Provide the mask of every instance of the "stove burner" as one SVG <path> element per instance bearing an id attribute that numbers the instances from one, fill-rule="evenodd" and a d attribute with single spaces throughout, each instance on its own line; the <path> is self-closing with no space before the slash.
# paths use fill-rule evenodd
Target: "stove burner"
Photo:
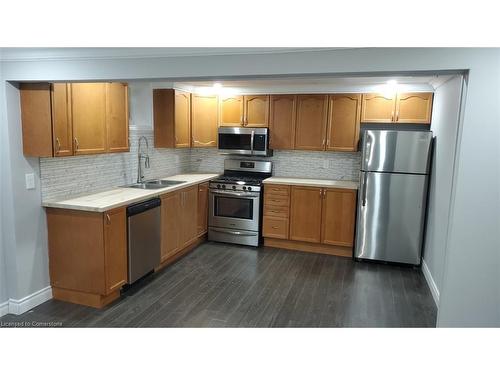
<path id="1" fill-rule="evenodd" d="M 249 184 L 258 186 L 262 184 L 262 180 L 265 178 L 259 178 L 240 176 L 220 176 L 220 177 L 212 181 L 215 182 L 236 183 L 242 185 L 247 185 Z"/>

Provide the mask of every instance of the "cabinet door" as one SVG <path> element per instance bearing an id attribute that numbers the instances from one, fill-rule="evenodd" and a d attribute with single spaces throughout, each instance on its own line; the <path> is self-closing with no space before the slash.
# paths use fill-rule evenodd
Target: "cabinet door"
<path id="1" fill-rule="evenodd" d="M 198 186 L 197 185 L 181 190 L 181 225 L 180 232 L 181 234 L 180 247 L 183 248 L 190 244 L 197 236 L 198 220 Z"/>
<path id="2" fill-rule="evenodd" d="M 104 153 L 106 150 L 106 87 L 106 83 L 72 83 L 71 88 L 72 114 L 74 145 L 74 155 Z"/>
<path id="3" fill-rule="evenodd" d="M 129 140 L 128 101 L 128 85 L 123 83 L 106 83 L 106 114 L 107 136 L 107 152 L 129 152 Z"/>
<path id="4" fill-rule="evenodd" d="M 203 234 L 207 232 L 208 208 L 208 183 L 198 184 L 198 209 L 197 234 L 198 236 Z"/>
<path id="5" fill-rule="evenodd" d="M 395 97 L 386 96 L 382 94 L 363 94 L 362 101 L 362 107 L 361 122 L 366 123 L 389 123 L 394 121 L 395 101 Z"/>
<path id="6" fill-rule="evenodd" d="M 177 252 L 180 248 L 180 223 L 179 218 L 182 218 L 181 205 L 181 191 L 177 191 L 161 196 L 161 225 L 162 229 L 161 242 L 161 263 L 169 257 Z"/>
<path id="7" fill-rule="evenodd" d="M 191 94 L 187 92 L 179 91 L 175 91 L 175 116 L 174 120 L 175 126 L 175 148 L 189 148 L 191 145 Z"/>
<path id="8" fill-rule="evenodd" d="M 290 239 L 292 240 L 319 243 L 321 238 L 321 220 L 322 198 L 322 188 L 292 186 L 291 191 L 290 229 Z"/>
<path id="9" fill-rule="evenodd" d="M 175 93 L 173 89 L 153 89 L 153 113 L 154 135 L 154 148 L 171 148 L 175 147 L 174 110 L 175 112 L 174 103 L 175 99 L 174 97 Z"/>
<path id="10" fill-rule="evenodd" d="M 254 95 L 252 96 L 244 96 L 244 126 L 253 127 L 268 127 L 269 123 L 269 95 Z"/>
<path id="11" fill-rule="evenodd" d="M 192 147 L 217 147 L 217 100 L 218 102 L 217 96 L 213 95 L 209 96 L 192 94 Z"/>
<path id="12" fill-rule="evenodd" d="M 104 230 L 105 252 L 105 257 L 106 291 L 109 293 L 119 288 L 127 283 L 127 234 L 126 211 L 124 206 L 116 209 L 109 211 L 104 214 Z"/>
<path id="13" fill-rule="evenodd" d="M 296 110 L 296 95 L 272 95 L 270 98 L 270 117 L 269 121 L 270 141 L 270 148 L 278 150 L 281 149 L 294 149 Z"/>
<path id="14" fill-rule="evenodd" d="M 326 149 L 336 151 L 357 151 L 360 124 L 361 98 L 361 94 L 338 94 L 329 96 L 329 121 L 327 135 L 327 140 Z"/>
<path id="15" fill-rule="evenodd" d="M 343 189 L 325 189 L 323 197 L 322 222 L 322 243 L 326 244 L 344 246 L 353 246 L 355 222 L 356 202 L 356 191 Z"/>
<path id="16" fill-rule="evenodd" d="M 52 118 L 53 134 L 54 156 L 66 156 L 73 155 L 73 141 L 71 117 L 70 106 L 71 101 L 70 94 L 70 84 L 62 83 L 55 83 L 51 85 L 52 105 Z"/>
<path id="17" fill-rule="evenodd" d="M 328 99 L 327 95 L 297 95 L 297 107 L 295 141 L 295 149 L 312 150 L 323 150 L 325 149 L 327 120 Z"/>
<path id="18" fill-rule="evenodd" d="M 26 156 L 41 157 L 51 157 L 53 154 L 52 133 L 50 85 L 47 83 L 21 83 L 20 88 L 21 112 L 22 125 L 23 153 Z"/>
<path id="19" fill-rule="evenodd" d="M 397 95 L 396 106 L 396 123 L 430 124 L 431 120 L 432 103 L 433 95 L 432 93 L 400 93 Z"/>
<path id="20" fill-rule="evenodd" d="M 220 97 L 220 126 L 244 126 L 244 111 L 243 96 L 232 96 L 228 97 Z"/>

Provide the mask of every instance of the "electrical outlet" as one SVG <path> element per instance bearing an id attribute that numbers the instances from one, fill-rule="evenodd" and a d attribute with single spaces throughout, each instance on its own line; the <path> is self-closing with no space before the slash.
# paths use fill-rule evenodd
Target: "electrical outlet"
<path id="1" fill-rule="evenodd" d="M 29 190 L 35 189 L 35 177 L 33 173 L 28 173 L 30 174 L 25 174 L 25 179 L 26 189 Z"/>

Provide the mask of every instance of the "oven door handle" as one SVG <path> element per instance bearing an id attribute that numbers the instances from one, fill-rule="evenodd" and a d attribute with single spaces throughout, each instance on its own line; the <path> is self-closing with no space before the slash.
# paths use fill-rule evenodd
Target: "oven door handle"
<path id="1" fill-rule="evenodd" d="M 212 228 L 210 228 L 211 231 L 228 234 L 238 235 L 243 236 L 256 236 L 259 234 L 255 233 L 250 233 L 237 231 L 229 230 L 224 230 Z"/>
<path id="2" fill-rule="evenodd" d="M 256 198 L 260 197 L 260 195 L 255 193 L 248 193 L 244 192 L 242 193 L 229 191 L 217 190 L 210 190 L 211 194 L 233 196 L 243 197 Z"/>

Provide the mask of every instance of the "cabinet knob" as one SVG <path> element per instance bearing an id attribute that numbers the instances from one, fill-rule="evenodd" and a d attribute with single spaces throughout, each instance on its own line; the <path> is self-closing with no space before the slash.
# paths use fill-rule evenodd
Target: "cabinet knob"
<path id="1" fill-rule="evenodd" d="M 58 137 L 56 137 L 56 153 L 59 153 L 60 151 L 60 142 Z"/>
<path id="2" fill-rule="evenodd" d="M 78 150 L 79 148 L 79 143 L 77 138 L 75 136 L 74 140 L 75 144 L 75 149 Z"/>
<path id="3" fill-rule="evenodd" d="M 111 219 L 109 214 L 106 214 L 106 221 L 108 225 L 111 224 Z"/>

